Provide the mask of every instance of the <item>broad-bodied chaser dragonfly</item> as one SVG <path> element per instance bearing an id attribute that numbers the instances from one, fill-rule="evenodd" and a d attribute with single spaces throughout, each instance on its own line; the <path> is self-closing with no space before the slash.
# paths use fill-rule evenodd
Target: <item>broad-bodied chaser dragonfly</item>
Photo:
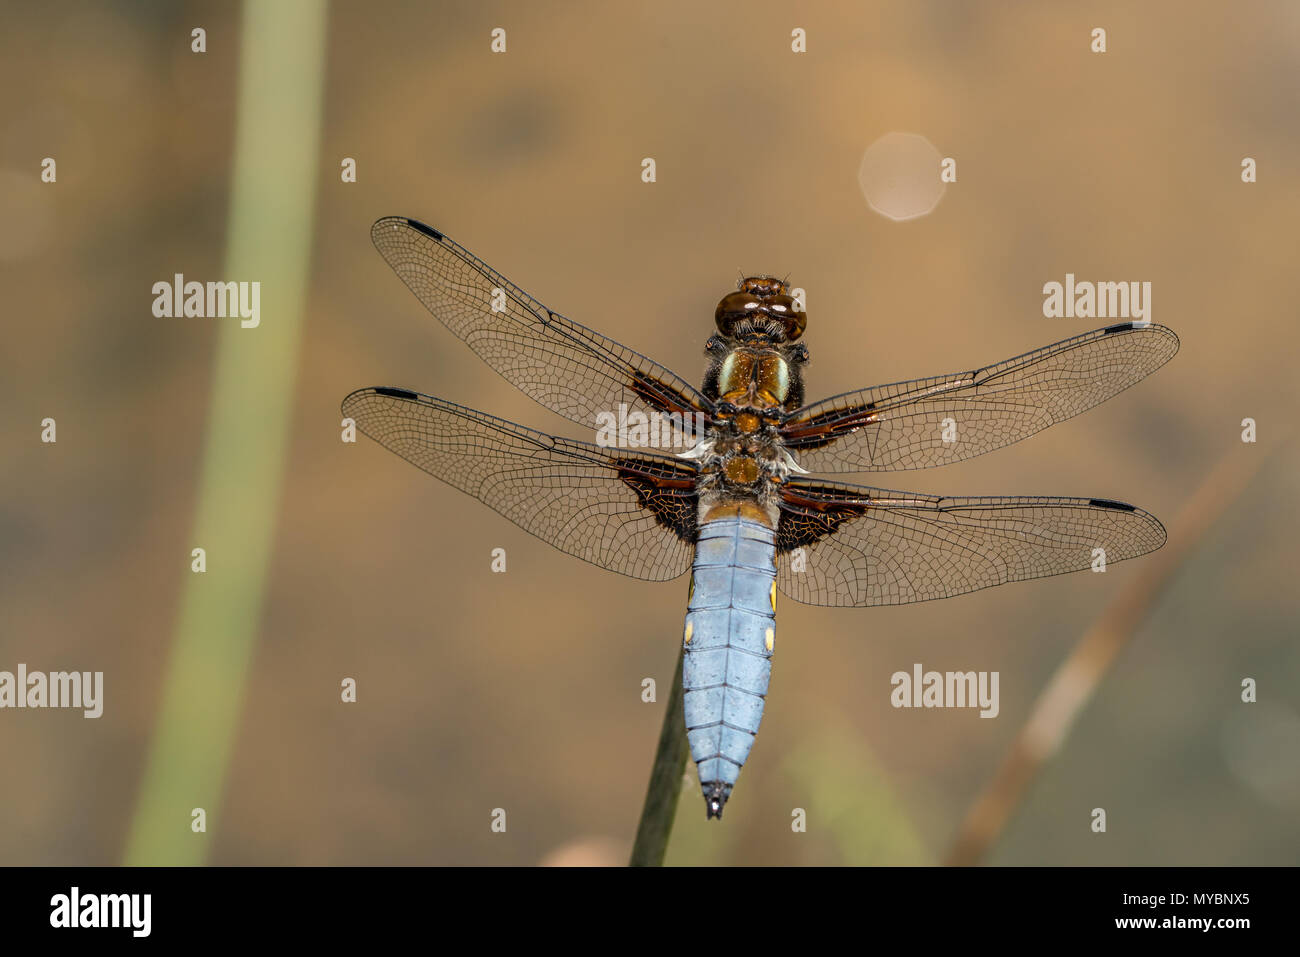
<path id="1" fill-rule="evenodd" d="M 986 587 L 1090 568 L 1100 548 L 1108 564 L 1148 553 L 1165 542 L 1164 527 L 1147 511 L 1108 499 L 1055 497 L 955 497 L 894 491 L 818 478 L 808 474 L 919 469 L 956 462 L 1009 445 L 1113 397 L 1169 361 L 1180 343 L 1170 328 L 1139 322 L 1118 323 L 983 368 L 853 391 L 809 404 L 804 403 L 805 313 L 783 279 L 746 277 L 717 306 L 703 383 L 697 390 L 661 365 L 548 308 L 441 233 L 412 219 L 391 216 L 373 224 L 371 238 L 386 261 L 429 311 L 502 376 L 545 407 L 589 428 L 615 413 L 665 423 L 676 440 L 702 422 L 677 455 L 550 436 L 451 402 L 399 388 L 365 388 L 348 395 L 341 408 L 365 434 L 439 479 L 470 494 L 525 530 L 575 557 L 632 577 L 659 582 L 692 572 L 684 633 L 683 687 L 688 738 L 710 818 L 720 817 L 759 729 L 773 655 L 777 590 L 802 603 L 835 606 L 889 605 L 945 598 Z"/>

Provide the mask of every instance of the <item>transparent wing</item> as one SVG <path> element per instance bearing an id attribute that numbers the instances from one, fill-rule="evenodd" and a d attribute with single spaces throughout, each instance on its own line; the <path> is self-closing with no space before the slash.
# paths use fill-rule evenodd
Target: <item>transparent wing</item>
<path id="1" fill-rule="evenodd" d="M 875 387 L 839 395 L 796 410 L 782 425 L 782 438 L 804 468 L 816 472 L 892 471 L 933 467 L 964 460 L 1008 445 L 1087 410 L 1133 385 L 1171 359 L 1180 345 L 1174 331 L 1162 326 L 1129 322 L 1105 327 L 978 370 Z"/>
<path id="2" fill-rule="evenodd" d="M 595 429 L 597 413 L 619 411 L 620 402 L 633 411 L 671 416 L 705 412 L 713 406 L 700 392 L 657 363 L 549 309 L 447 237 L 424 224 L 402 217 L 388 217 L 378 220 L 371 229 L 372 241 L 386 261 L 429 311 L 503 377 L 544 406 L 584 426 Z M 675 429 L 680 420 L 667 419 Z M 683 439 L 684 448 L 694 443 Z"/>
<path id="3" fill-rule="evenodd" d="M 360 430 L 389 449 L 444 482 L 470 494 L 533 535 L 578 558 L 635 578 L 659 581 L 677 577 L 689 569 L 693 554 L 696 514 L 695 469 L 682 461 L 651 453 L 628 453 L 547 435 L 443 400 L 400 389 L 366 388 L 350 394 L 342 403 L 343 414 L 355 420 Z"/>
<path id="4" fill-rule="evenodd" d="M 1053 497 L 946 497 L 893 491 L 835 482 L 801 479 L 784 485 L 778 539 L 783 555 L 777 581 L 783 593 L 807 604 L 838 606 L 892 605 L 943 598 L 1001 584 L 1091 568 L 1102 548 L 1106 566 L 1159 549 L 1167 539 L 1163 526 L 1151 514 L 1127 504 L 1101 499 Z"/>

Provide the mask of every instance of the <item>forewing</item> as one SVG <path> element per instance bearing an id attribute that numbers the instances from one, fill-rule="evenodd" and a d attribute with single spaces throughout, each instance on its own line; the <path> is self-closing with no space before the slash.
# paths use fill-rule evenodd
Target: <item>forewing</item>
<path id="1" fill-rule="evenodd" d="M 706 413 L 712 405 L 701 393 L 659 364 L 549 309 L 459 245 L 428 226 L 403 217 L 386 217 L 373 224 L 371 238 L 382 256 L 427 309 L 503 377 L 544 406 L 588 428 L 597 428 L 597 413 L 619 413 L 620 403 L 630 411 L 680 416 Z M 688 422 L 679 418 L 665 420 L 684 436 L 672 439 L 688 447 L 693 443 Z"/>
<path id="2" fill-rule="evenodd" d="M 400 389 L 366 388 L 346 397 L 341 408 L 365 434 L 440 480 L 470 494 L 533 535 L 578 558 L 635 578 L 658 581 L 672 579 L 687 571 L 692 562 L 696 515 L 695 469 L 687 463 L 654 453 L 624 452 L 547 435 L 443 400 Z"/>
<path id="3" fill-rule="evenodd" d="M 1131 386 L 1160 367 L 1176 353 L 1180 342 L 1172 330 L 1162 326 L 1132 322 L 1105 327 L 981 369 L 848 392 L 794 411 L 781 427 L 783 441 L 806 470 L 819 472 L 893 471 L 933 467 L 961 461 L 1008 445 L 1087 410 Z"/>
<path id="4" fill-rule="evenodd" d="M 1101 499 L 1050 497 L 946 497 L 900 492 L 835 482 L 799 479 L 784 485 L 778 539 L 782 557 L 777 580 L 782 591 L 795 600 L 816 605 L 845 606 L 891 605 L 945 598 L 996 585 L 1087 569 L 1102 557 L 1107 565 L 1156 550 L 1165 543 L 1165 528 L 1150 514 L 1127 504 Z"/>

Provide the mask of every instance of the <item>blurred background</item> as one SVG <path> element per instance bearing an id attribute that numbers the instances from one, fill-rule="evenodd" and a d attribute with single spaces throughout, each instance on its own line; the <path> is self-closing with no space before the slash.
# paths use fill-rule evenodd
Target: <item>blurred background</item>
<path id="1" fill-rule="evenodd" d="M 993 455 L 933 472 L 861 477 L 867 483 L 946 494 L 1086 494 L 1135 502 L 1171 524 L 1222 461 L 1250 457 L 1249 479 L 1186 552 L 1058 753 L 1035 778 L 984 860 L 1000 864 L 1295 864 L 1300 858 L 1300 604 L 1292 426 L 1297 411 L 1295 223 L 1300 219 L 1300 8 L 1292 2 L 962 5 L 913 1 L 875 4 L 291 3 L 8 4 L 0 47 L 0 271 L 5 307 L 0 423 L 0 669 L 104 671 L 104 712 L 0 710 L 0 863 L 463 864 L 622 863 L 631 845 L 677 656 L 687 584 L 635 582 L 562 555 L 369 441 L 341 443 L 339 400 L 361 385 L 406 386 L 561 435 L 588 437 L 518 393 L 426 313 L 370 246 L 369 225 L 382 214 L 410 215 L 444 231 L 546 304 L 697 380 L 716 302 L 743 271 L 785 274 L 808 293 L 809 397 L 984 365 L 1107 323 L 1043 317 L 1043 284 L 1065 278 L 1151 281 L 1153 319 L 1178 331 L 1182 352 L 1155 376 L 1088 414 Z M 764 726 L 722 823 L 707 822 L 691 765 L 667 859 L 669 864 L 929 864 L 941 861 L 1053 673 L 1148 558 L 917 606 L 835 610 L 785 603 Z M 919 134 L 958 170 L 930 215 L 899 222 L 871 210 L 858 179 L 867 148 L 891 132 Z M 918 661 L 928 669 L 1000 671 L 1001 714 L 892 709 L 889 677 Z M 154 317 L 152 286 L 172 278 L 262 281 L 262 323 Z M 241 612 L 224 619 L 222 591 L 235 568 Z M 193 547 L 210 547 L 207 573 L 190 572 Z M 1245 677 L 1259 681 L 1258 704 L 1240 702 Z M 57 419 L 57 444 L 39 441 L 43 418 Z M 42 158 L 57 159 L 57 183 L 40 181 Z M 1107 833 L 1090 831 L 1092 808 L 1107 809 Z M 1242 158 L 1258 162 L 1258 183 L 1241 182 Z M 1107 53 L 1091 53 L 1093 27 L 1107 30 Z M 657 679 L 658 703 L 640 700 L 644 677 Z M 491 573 L 492 549 L 506 549 L 508 572 Z M 1240 441 L 1245 417 L 1258 421 L 1258 443 Z M 806 30 L 807 53 L 791 53 L 792 29 Z M 657 182 L 641 182 L 642 158 L 656 159 Z M 807 833 L 791 831 L 792 808 L 806 809 Z M 357 680 L 357 703 L 339 701 L 346 677 Z M 250 37 L 251 16 L 284 16 Z M 207 832 L 191 831 L 192 808 L 206 809 Z M 344 157 L 356 159 L 356 183 L 340 180 Z"/>

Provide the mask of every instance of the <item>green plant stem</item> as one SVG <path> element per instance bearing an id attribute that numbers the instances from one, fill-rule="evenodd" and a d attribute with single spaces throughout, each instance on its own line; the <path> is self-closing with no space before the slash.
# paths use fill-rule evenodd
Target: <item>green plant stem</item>
<path id="1" fill-rule="evenodd" d="M 190 337 L 218 337 L 193 530 L 172 558 L 176 578 L 183 580 L 178 616 L 124 857 L 126 865 L 191 866 L 205 864 L 217 832 L 234 848 L 233 830 L 218 821 L 230 759 L 243 712 L 244 690 L 259 632 L 290 440 L 300 339 L 310 284 L 317 169 L 323 168 L 319 145 L 328 35 L 326 3 L 315 0 L 259 4 L 251 0 L 243 8 L 238 52 L 239 74 L 226 257 L 221 279 L 261 283 L 259 325 L 246 328 L 238 317 L 184 327 Z M 206 550 L 207 571 L 191 571 L 191 548 Z M 198 808 L 204 811 L 205 829 L 193 830 Z"/>
<path id="2" fill-rule="evenodd" d="M 666 705 L 666 710 L 651 773 L 645 801 L 630 861 L 630 866 L 662 866 L 680 795 L 688 750 L 684 718 L 682 682 L 683 648 L 677 661 L 672 689 Z"/>

